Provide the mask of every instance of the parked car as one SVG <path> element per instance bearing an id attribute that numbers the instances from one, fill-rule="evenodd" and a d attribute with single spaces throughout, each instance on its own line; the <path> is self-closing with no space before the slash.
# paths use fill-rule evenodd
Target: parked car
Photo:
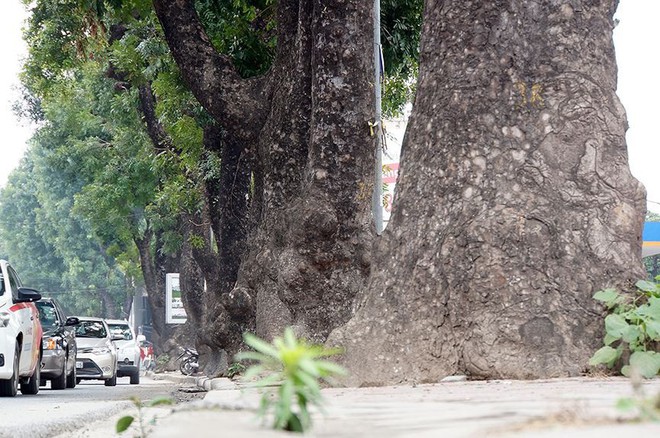
<path id="1" fill-rule="evenodd" d="M 140 380 L 140 345 L 128 321 L 124 320 L 116 320 L 106 319 L 106 323 L 108 324 L 110 331 L 113 336 L 121 337 L 123 338 L 114 342 L 117 348 L 118 370 L 118 377 L 130 376 L 130 384 L 139 384 Z"/>
<path id="2" fill-rule="evenodd" d="M 7 261 L 0 259 L 0 396 L 15 396 L 20 388 L 21 394 L 38 394 L 40 384 L 42 327 L 39 321 L 38 312 L 34 302 L 42 298 L 38 291 L 23 287 L 19 277 Z"/>
<path id="3" fill-rule="evenodd" d="M 113 337 L 106 323 L 102 318 L 88 317 L 78 317 L 79 322 L 75 327 L 76 338 L 78 350 L 76 363 L 77 379 L 77 384 L 82 380 L 104 380 L 105 386 L 115 386 L 117 378 L 117 349 L 113 342 L 124 338 L 117 336 Z"/>
<path id="4" fill-rule="evenodd" d="M 39 313 L 39 317 L 43 330 L 42 345 L 43 357 L 42 355 L 41 385 L 45 385 L 49 379 L 51 383 L 51 389 L 58 390 L 75 387 L 77 378 L 76 367 L 77 348 L 74 326 L 80 322 L 76 317 L 66 317 L 59 303 L 51 298 L 43 298 L 35 303 Z"/>

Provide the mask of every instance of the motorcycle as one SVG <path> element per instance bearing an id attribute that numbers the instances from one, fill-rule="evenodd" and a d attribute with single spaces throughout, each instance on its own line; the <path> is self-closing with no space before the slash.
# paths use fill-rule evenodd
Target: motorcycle
<path id="1" fill-rule="evenodd" d="M 181 360 L 180 367 L 180 371 L 185 375 L 191 375 L 197 373 L 199 369 L 199 355 L 197 351 L 193 348 L 186 348 L 182 347 L 182 352 L 176 360 Z"/>

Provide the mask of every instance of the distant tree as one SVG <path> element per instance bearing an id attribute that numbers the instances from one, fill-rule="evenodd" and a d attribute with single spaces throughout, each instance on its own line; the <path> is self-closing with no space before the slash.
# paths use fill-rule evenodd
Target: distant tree
<path id="1" fill-rule="evenodd" d="M 0 193 L 0 237 L 6 244 L 8 256 L 26 285 L 39 289 L 46 296 L 55 296 L 76 314 L 110 317 L 127 317 L 126 313 L 122 311 L 127 291 L 123 275 L 116 267 L 113 260 L 107 258 L 105 252 L 90 235 L 90 231 L 71 211 L 73 200 L 71 192 L 66 192 L 68 185 L 54 182 L 63 182 L 63 172 L 55 166 L 39 164 L 46 157 L 37 155 L 32 148 L 19 167 L 11 173 L 8 184 Z"/>
<path id="2" fill-rule="evenodd" d="M 34 164 L 32 155 L 29 151 L 15 170 L 10 173 L 7 184 L 0 192 L 0 239 L 4 246 L 4 256 L 14 265 L 25 284 L 38 289 L 46 294 L 52 291 L 59 291 L 63 290 L 62 275 L 66 268 L 61 257 L 57 255 L 54 246 L 48 242 L 41 236 L 37 219 L 41 207 L 37 198 L 38 185 L 33 175 Z"/>

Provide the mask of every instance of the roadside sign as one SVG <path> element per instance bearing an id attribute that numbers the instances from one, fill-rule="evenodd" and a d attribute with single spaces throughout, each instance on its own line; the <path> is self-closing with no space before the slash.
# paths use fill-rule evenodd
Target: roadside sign
<path id="1" fill-rule="evenodd" d="M 178 273 L 168 273 L 166 276 L 166 300 L 165 304 L 166 316 L 166 324 L 182 324 L 186 322 L 187 316 L 182 302 L 180 285 Z"/>

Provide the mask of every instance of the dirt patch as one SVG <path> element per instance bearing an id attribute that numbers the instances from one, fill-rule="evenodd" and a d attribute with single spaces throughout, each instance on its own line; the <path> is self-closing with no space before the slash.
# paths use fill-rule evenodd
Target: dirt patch
<path id="1" fill-rule="evenodd" d="M 174 388 L 171 394 L 172 399 L 175 400 L 175 404 L 182 404 L 194 401 L 203 399 L 208 392 L 203 389 L 196 386 L 185 386 L 181 386 Z"/>
<path id="2" fill-rule="evenodd" d="M 603 416 L 592 416 L 584 405 L 578 404 L 569 408 L 563 409 L 548 415 L 538 417 L 502 428 L 495 431 L 495 434 L 522 433 L 540 432 L 545 430 L 561 428 L 586 428 L 596 426 L 601 426 L 611 424 L 622 424 L 631 421 L 628 419 L 607 417 Z"/>

